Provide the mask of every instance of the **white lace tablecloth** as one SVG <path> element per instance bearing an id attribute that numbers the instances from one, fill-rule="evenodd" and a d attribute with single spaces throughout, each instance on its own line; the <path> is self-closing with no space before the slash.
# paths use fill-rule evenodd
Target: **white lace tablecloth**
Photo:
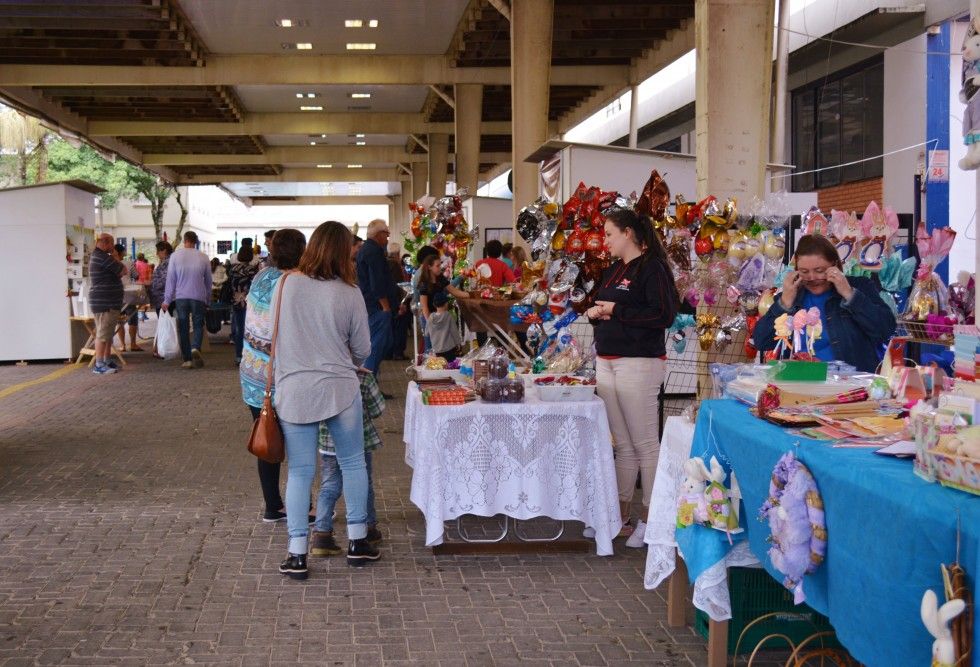
<path id="1" fill-rule="evenodd" d="M 490 404 L 477 401 L 459 406 L 425 406 L 415 382 L 408 385 L 404 431 L 407 464 L 412 468 L 411 501 L 421 509 L 426 521 L 426 547 L 443 543 L 443 522 L 467 514 L 489 517 L 502 514 L 521 520 L 544 516 L 557 520 L 577 520 L 594 529 L 598 555 L 613 555 L 612 541 L 621 525 L 611 439 L 604 404 L 598 397 L 585 402 L 541 402 L 532 387 L 521 404 Z"/>
<path id="2" fill-rule="evenodd" d="M 682 417 L 669 417 L 665 423 L 644 540 L 649 545 L 644 578 L 645 589 L 654 590 L 675 571 L 677 546 L 675 538 L 677 492 L 684 477 L 683 464 L 689 460 L 695 425 Z M 727 581 L 727 568 L 739 566 L 760 566 L 759 562 L 749 549 L 747 541 L 742 541 L 722 560 L 707 570 L 695 581 L 692 601 L 695 607 L 707 613 L 712 620 L 721 621 L 731 618 L 731 605 Z"/>

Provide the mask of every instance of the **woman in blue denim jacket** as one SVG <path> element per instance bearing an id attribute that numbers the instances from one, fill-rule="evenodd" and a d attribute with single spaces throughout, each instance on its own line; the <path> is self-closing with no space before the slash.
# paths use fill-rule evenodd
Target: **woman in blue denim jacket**
<path id="1" fill-rule="evenodd" d="M 879 288 L 871 278 L 845 276 L 836 248 L 825 236 L 806 235 L 801 238 L 794 256 L 795 271 L 789 272 L 783 280 L 783 289 L 766 314 L 759 319 L 753 334 L 753 345 L 760 350 L 770 350 L 775 347 L 774 322 L 782 314 L 794 315 L 800 309 L 819 308 L 823 324 L 823 333 L 815 343 L 815 353 L 820 360 L 830 361 L 837 360 L 846 362 L 865 372 L 875 372 L 881 358 L 884 343 L 894 334 L 896 324 L 895 315 L 879 295 Z"/>

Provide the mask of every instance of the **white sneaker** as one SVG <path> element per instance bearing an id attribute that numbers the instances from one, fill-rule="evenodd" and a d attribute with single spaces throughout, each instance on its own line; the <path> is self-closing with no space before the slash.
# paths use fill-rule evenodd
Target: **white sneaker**
<path id="1" fill-rule="evenodd" d="M 583 538 L 588 539 L 594 539 L 596 534 L 595 528 L 589 527 L 585 527 L 582 533 Z"/>
<path id="2" fill-rule="evenodd" d="M 644 538 L 646 525 L 642 520 L 638 520 L 635 528 L 633 532 L 626 541 L 625 546 L 633 548 L 641 548 L 645 546 Z"/>

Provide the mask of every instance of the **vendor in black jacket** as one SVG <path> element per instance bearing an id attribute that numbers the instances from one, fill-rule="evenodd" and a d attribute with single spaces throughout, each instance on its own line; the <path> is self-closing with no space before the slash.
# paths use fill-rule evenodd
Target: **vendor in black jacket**
<path id="1" fill-rule="evenodd" d="M 597 391 L 605 404 L 616 451 L 617 482 L 624 526 L 621 535 L 629 535 L 635 530 L 628 520 L 638 472 L 642 478 L 643 506 L 649 505 L 659 452 L 658 423 L 658 393 L 665 374 L 666 346 L 666 330 L 673 322 L 678 306 L 676 287 L 663 247 L 648 218 L 624 209 L 617 209 L 606 216 L 605 237 L 609 252 L 619 259 L 604 272 L 595 302 L 586 312 L 594 327 L 597 356 Z M 641 519 L 635 526 L 636 536 L 628 541 L 629 546 L 643 546 L 644 523 Z"/>

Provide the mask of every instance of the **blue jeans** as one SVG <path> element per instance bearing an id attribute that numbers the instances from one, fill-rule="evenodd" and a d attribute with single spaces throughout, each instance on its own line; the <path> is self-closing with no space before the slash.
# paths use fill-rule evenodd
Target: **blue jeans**
<path id="1" fill-rule="evenodd" d="M 364 453 L 362 401 L 358 394 L 352 404 L 340 413 L 325 420 L 335 445 L 338 463 L 344 479 L 343 492 L 347 513 L 347 533 L 349 539 L 363 539 L 367 533 L 368 476 Z M 289 539 L 289 553 L 306 555 L 308 546 L 308 514 L 312 484 L 316 468 L 319 423 L 296 424 L 282 420 L 281 424 L 284 436 L 288 470 L 286 490 L 286 510 Z"/>
<path id="2" fill-rule="evenodd" d="M 191 349 L 201 350 L 205 325 L 205 313 L 206 303 L 193 299 L 175 299 L 174 304 L 176 314 L 178 337 L 183 360 L 188 361 L 192 360 Z M 191 317 L 193 321 L 193 345 L 190 339 L 190 327 Z"/>
<path id="3" fill-rule="evenodd" d="M 321 453 L 321 485 L 317 502 L 316 521 L 314 526 L 317 531 L 333 531 L 333 514 L 337 501 L 340 497 L 344 486 L 343 482 L 344 478 L 336 456 Z M 372 452 L 364 452 L 368 481 L 367 512 L 367 525 L 372 526 L 377 523 L 372 474 Z"/>
<path id="4" fill-rule="evenodd" d="M 369 314 L 369 322 L 371 345 L 371 352 L 363 365 L 377 377 L 382 360 L 386 355 L 392 343 L 392 316 L 390 311 L 378 310 Z"/>
<path id="5" fill-rule="evenodd" d="M 231 336 L 235 346 L 235 356 L 236 360 L 241 360 L 243 352 L 243 344 L 245 327 L 246 307 L 236 307 L 232 308 L 231 329 Z"/>

